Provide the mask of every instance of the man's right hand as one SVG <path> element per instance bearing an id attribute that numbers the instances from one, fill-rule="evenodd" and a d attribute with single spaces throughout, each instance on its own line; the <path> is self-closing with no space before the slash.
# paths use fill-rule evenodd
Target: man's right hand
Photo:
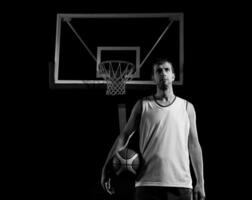
<path id="1" fill-rule="evenodd" d="M 102 188 L 111 195 L 115 193 L 114 186 L 113 188 L 112 183 L 111 178 L 108 178 L 105 173 L 106 172 L 102 172 L 101 181 Z"/>

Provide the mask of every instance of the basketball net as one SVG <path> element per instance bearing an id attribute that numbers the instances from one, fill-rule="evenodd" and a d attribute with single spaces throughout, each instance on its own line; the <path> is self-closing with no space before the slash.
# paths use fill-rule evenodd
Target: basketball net
<path id="1" fill-rule="evenodd" d="M 114 96 L 117 95 L 125 95 L 126 93 L 126 82 L 132 80 L 134 71 L 135 71 L 135 65 L 131 63 L 126 61 L 116 60 L 110 60 L 108 61 L 104 61 L 99 64 L 99 69 L 102 76 L 106 82 L 107 86 L 106 93 L 106 95 L 110 95 Z"/>

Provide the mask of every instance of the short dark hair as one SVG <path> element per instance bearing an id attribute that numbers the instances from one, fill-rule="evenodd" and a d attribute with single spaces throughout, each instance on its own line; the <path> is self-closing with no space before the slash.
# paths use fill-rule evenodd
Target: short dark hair
<path id="1" fill-rule="evenodd" d="M 154 68 L 157 64 L 158 66 L 163 64 L 167 62 L 168 63 L 171 65 L 172 72 L 175 73 L 173 65 L 173 63 L 166 58 L 158 58 L 153 62 L 152 69 L 152 73 L 154 76 Z"/>

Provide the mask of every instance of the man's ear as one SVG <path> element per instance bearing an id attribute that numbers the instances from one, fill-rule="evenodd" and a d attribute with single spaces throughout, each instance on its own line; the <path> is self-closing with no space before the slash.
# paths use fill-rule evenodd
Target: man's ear
<path id="1" fill-rule="evenodd" d="M 173 72 L 172 81 L 175 81 L 175 74 Z"/>

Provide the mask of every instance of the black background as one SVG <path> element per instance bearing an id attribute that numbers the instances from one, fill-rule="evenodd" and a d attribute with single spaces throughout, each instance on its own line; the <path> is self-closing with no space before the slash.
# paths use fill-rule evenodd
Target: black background
<path id="1" fill-rule="evenodd" d="M 203 151 L 205 172 L 206 192 L 208 199 L 218 199 L 231 193 L 225 189 L 230 185 L 237 186 L 235 178 L 242 173 L 238 168 L 233 169 L 238 163 L 242 163 L 244 154 L 240 154 L 237 159 L 237 147 L 232 141 L 238 142 L 237 134 L 244 133 L 242 128 L 237 124 L 242 115 L 237 115 L 240 103 L 241 90 L 237 95 L 239 83 L 237 76 L 237 63 L 233 62 L 234 57 L 238 55 L 233 48 L 236 42 L 231 35 L 234 27 L 239 19 L 232 17 L 234 13 L 230 6 L 224 5 L 203 3 L 191 4 L 173 3 L 167 2 L 139 3 L 127 1 L 109 2 L 57 2 L 51 3 L 40 2 L 15 4 L 17 11 L 13 10 L 10 19 L 3 32 L 9 36 L 7 51 L 11 53 L 7 60 L 7 68 L 12 70 L 2 78 L 8 78 L 7 84 L 6 105 L 7 110 L 4 125 L 7 127 L 4 134 L 8 136 L 6 152 L 12 155 L 7 158 L 14 164 L 7 164 L 7 168 L 11 170 L 7 185 L 13 185 L 20 190 L 10 193 L 35 199 L 40 198 L 58 198 L 77 199 L 81 198 L 98 199 L 109 199 L 108 195 L 103 192 L 100 186 L 100 173 L 107 154 L 119 130 L 118 123 L 117 102 L 127 102 L 128 112 L 139 97 L 146 95 L 149 91 L 135 93 L 131 91 L 126 97 L 118 98 L 107 97 L 101 92 L 72 89 L 50 90 L 49 85 L 49 77 L 48 64 L 54 59 L 54 49 L 56 14 L 63 12 L 70 13 L 165 12 L 184 12 L 185 24 L 185 79 L 184 86 L 175 86 L 176 95 L 186 98 L 194 104 L 197 114 L 197 120 L 199 136 Z"/>

